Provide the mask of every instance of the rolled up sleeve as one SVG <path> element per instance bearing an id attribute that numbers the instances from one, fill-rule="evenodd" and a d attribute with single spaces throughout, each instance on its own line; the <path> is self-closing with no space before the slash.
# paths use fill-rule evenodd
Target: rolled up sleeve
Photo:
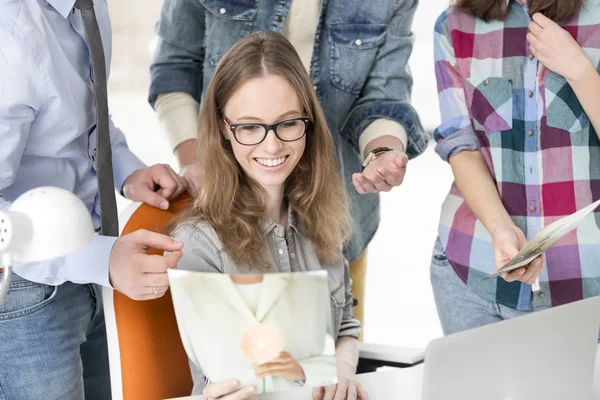
<path id="1" fill-rule="evenodd" d="M 434 139 L 437 143 L 436 151 L 441 158 L 446 161 L 453 155 L 466 150 L 476 150 L 480 148 L 479 141 L 472 127 L 469 111 L 466 102 L 464 88 L 464 80 L 458 69 L 451 37 L 449 32 L 447 14 L 446 12 L 440 16 L 435 25 L 434 42 L 435 71 L 437 83 L 441 118 L 441 124 L 434 132 Z"/>
<path id="2" fill-rule="evenodd" d="M 150 70 L 151 74 L 151 82 L 148 102 L 154 107 L 157 98 L 161 93 L 184 92 L 193 97 L 199 103 L 201 99 L 203 72 L 203 65 L 205 54 L 204 47 L 205 16 L 203 5 L 198 1 L 182 0 L 164 0 L 159 23 L 157 24 L 158 44 Z"/>
<path id="3" fill-rule="evenodd" d="M 375 61 L 360 95 L 353 108 L 341 127 L 341 133 L 348 138 L 359 151 L 359 139 L 369 125 L 375 120 L 383 118 L 397 122 L 405 129 L 408 139 L 406 153 L 410 159 L 415 157 L 423 152 L 426 148 L 430 137 L 425 133 L 417 113 L 410 103 L 410 94 L 413 82 L 408 63 L 413 48 L 414 38 L 411 29 L 412 21 L 417 5 L 417 0 L 403 0 L 399 4 L 388 24 L 385 40 L 379 49 Z"/>

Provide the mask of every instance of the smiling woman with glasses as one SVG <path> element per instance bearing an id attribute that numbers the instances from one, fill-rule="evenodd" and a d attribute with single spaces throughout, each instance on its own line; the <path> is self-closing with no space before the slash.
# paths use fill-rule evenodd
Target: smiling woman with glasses
<path id="1" fill-rule="evenodd" d="M 183 255 L 177 269 L 233 274 L 294 272 L 328 270 L 330 293 L 323 307 L 331 306 L 334 314 L 338 384 L 315 389 L 313 398 L 367 399 L 366 392 L 353 380 L 358 359 L 358 335 L 361 324 L 353 318 L 353 304 L 348 264 L 342 253 L 343 245 L 350 235 L 350 220 L 347 195 L 338 169 L 334 141 L 307 73 L 293 47 L 282 35 L 271 32 L 260 32 L 246 37 L 231 48 L 218 64 L 202 104 L 198 135 L 198 151 L 202 175 L 200 189 L 192 207 L 172 224 L 172 237 L 184 243 Z M 248 376 L 257 376 L 254 381 L 235 386 L 231 381 L 205 383 L 202 366 L 194 362 L 201 345 L 192 341 L 193 332 L 182 331 L 182 339 L 191 363 L 195 394 L 203 393 L 209 399 L 251 399 L 262 386 L 262 378 L 272 391 L 322 384 L 324 366 L 317 361 L 324 340 L 311 336 L 311 326 L 319 310 L 310 311 L 307 301 L 293 311 L 295 340 L 287 344 L 278 357 L 260 366 L 248 366 Z M 227 347 L 226 339 L 220 338 L 210 345 Z"/>

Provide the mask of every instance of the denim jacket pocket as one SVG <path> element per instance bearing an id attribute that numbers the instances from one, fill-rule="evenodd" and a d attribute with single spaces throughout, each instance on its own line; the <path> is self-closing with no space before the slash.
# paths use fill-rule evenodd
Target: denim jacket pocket
<path id="1" fill-rule="evenodd" d="M 331 80 L 333 85 L 342 90 L 356 95 L 360 93 L 371 70 L 377 54 L 379 47 L 385 41 L 387 25 L 383 24 L 331 24 L 329 32 L 331 64 Z"/>
<path id="2" fill-rule="evenodd" d="M 199 0 L 202 5 L 211 13 L 218 18 L 226 20 L 245 21 L 254 21 L 259 6 L 257 1 L 249 0 Z"/>
<path id="3" fill-rule="evenodd" d="M 214 68 L 219 61 L 228 49 L 232 47 L 236 42 L 253 31 L 253 27 L 259 5 L 257 1 L 251 0 L 198 0 L 204 7 L 208 11 L 206 21 L 205 41 L 206 59 L 210 68 Z"/>
<path id="4" fill-rule="evenodd" d="M 466 94 L 471 111 L 475 129 L 484 130 L 488 134 L 504 131 L 511 130 L 513 126 L 513 104 L 512 81 L 508 79 L 499 77 L 481 77 L 473 76 L 468 78 L 465 87 Z"/>
<path id="5" fill-rule="evenodd" d="M 590 126 L 590 122 L 580 103 L 571 87 L 565 78 L 555 73 L 550 73 L 545 78 L 545 90 L 544 88 L 546 107 L 546 121 L 548 126 L 566 131 L 573 134 L 578 132 Z"/>
<path id="6" fill-rule="evenodd" d="M 6 299 L 0 306 L 0 321 L 20 318 L 38 311 L 45 307 L 52 301 L 56 294 L 58 286 L 51 286 L 33 282 L 14 276 L 10 286 Z"/>

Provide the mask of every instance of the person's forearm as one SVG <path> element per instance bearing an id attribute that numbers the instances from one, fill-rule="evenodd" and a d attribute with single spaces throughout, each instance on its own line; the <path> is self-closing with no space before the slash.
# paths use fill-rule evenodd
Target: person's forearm
<path id="1" fill-rule="evenodd" d="M 450 157 L 449 161 L 453 171 L 457 187 L 469 207 L 482 223 L 489 233 L 493 232 L 496 226 L 507 223 L 513 223 L 501 200 L 496 185 L 480 151 L 463 151 Z"/>
<path id="2" fill-rule="evenodd" d="M 346 377 L 355 375 L 359 357 L 359 349 L 358 340 L 351 337 L 341 337 L 336 342 L 336 361 L 338 373 L 338 376 Z"/>
<path id="3" fill-rule="evenodd" d="M 595 130 L 597 135 L 600 137 L 600 76 L 594 67 L 591 63 L 586 63 L 586 67 L 582 68 L 582 72 L 572 79 L 569 82 Z"/>
<path id="4" fill-rule="evenodd" d="M 175 155 L 179 163 L 181 168 L 190 165 L 194 164 L 198 161 L 197 148 L 197 139 L 190 139 L 183 142 L 177 146 L 174 150 Z"/>
<path id="5" fill-rule="evenodd" d="M 59 285 L 67 281 L 80 284 L 91 283 L 95 283 L 102 286 L 111 287 L 109 279 L 109 261 L 112 248 L 117 238 L 97 235 L 87 245 L 67 255 L 50 260 L 30 263 L 16 263 L 13 265 L 15 273 L 28 280 L 49 285 Z"/>

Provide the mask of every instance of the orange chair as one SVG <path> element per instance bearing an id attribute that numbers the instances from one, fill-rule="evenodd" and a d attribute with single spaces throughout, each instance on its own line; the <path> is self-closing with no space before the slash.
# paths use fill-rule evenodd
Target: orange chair
<path id="1" fill-rule="evenodd" d="M 173 308 L 170 290 L 160 299 L 148 301 L 135 301 L 116 291 L 106 288 L 102 291 L 105 310 L 113 392 L 113 400 L 154 400 L 188 396 L 192 389 L 192 383 L 187 356 L 180 339 Z M 146 204 L 134 203 L 120 215 L 121 234 L 124 235 L 140 229 L 161 232 L 173 216 L 187 207 L 190 203 L 189 197 L 182 196 L 171 203 L 169 210 L 165 211 L 151 207 Z M 152 249 L 151 254 L 162 254 L 162 252 Z"/>
<path id="2" fill-rule="evenodd" d="M 161 299 L 146 301 L 134 301 L 120 293 L 108 288 L 103 288 L 103 299 L 107 331 L 113 400 L 156 400 L 189 396 L 192 390 L 192 383 L 187 356 L 181 342 L 169 290 Z M 169 210 L 165 211 L 140 203 L 133 203 L 119 216 L 122 235 L 141 229 L 163 232 L 166 225 L 175 214 L 185 209 L 192 200 L 186 196 L 182 196 L 171 203 Z M 416 349 L 360 343 L 359 372 L 370 372 L 381 366 L 408 367 L 422 362 L 424 353 L 423 349 Z M 152 254 L 163 254 L 152 249 Z"/>

